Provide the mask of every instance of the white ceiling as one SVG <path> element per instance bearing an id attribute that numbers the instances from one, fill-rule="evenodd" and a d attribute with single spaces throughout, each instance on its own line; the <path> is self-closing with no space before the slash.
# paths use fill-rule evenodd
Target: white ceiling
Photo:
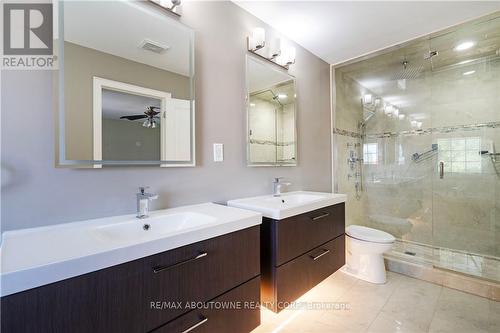
<path id="1" fill-rule="evenodd" d="M 283 35 L 296 42 L 330 64 L 335 64 L 381 49 L 415 38 L 500 9 L 500 1 L 388 1 L 384 2 L 374 1 L 233 1 L 238 5 L 271 26 Z"/>
<path id="2" fill-rule="evenodd" d="M 73 43 L 131 60 L 187 76 L 189 76 L 191 30 L 151 5 L 146 3 L 119 1 L 66 1 L 64 5 L 64 40 Z M 139 46 L 144 39 L 152 40 L 166 46 L 170 47 L 166 52 L 159 54 L 139 48 Z"/>

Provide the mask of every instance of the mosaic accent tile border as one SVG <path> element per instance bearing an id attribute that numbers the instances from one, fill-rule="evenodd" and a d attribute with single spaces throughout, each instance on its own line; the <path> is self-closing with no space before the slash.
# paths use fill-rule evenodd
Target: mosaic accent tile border
<path id="1" fill-rule="evenodd" d="M 334 134 L 338 134 L 343 136 L 347 136 L 355 138 L 361 138 L 361 134 L 354 132 L 349 131 L 337 128 L 334 128 L 333 131 Z"/>
<path id="2" fill-rule="evenodd" d="M 282 142 L 277 142 L 270 140 L 266 140 L 250 139 L 249 142 L 251 144 L 269 145 L 274 146 L 291 146 L 295 144 L 295 142 L 294 141 Z"/>
<path id="3" fill-rule="evenodd" d="M 386 132 L 382 133 L 366 134 L 365 137 L 370 138 L 388 138 L 402 136 L 427 135 L 437 133 L 445 134 L 446 133 L 451 133 L 461 131 L 472 131 L 479 130 L 485 128 L 500 128 L 500 122 L 489 122 L 487 123 L 481 123 L 464 125 L 452 126 L 439 127 L 422 129 L 416 130 L 412 130 L 397 132 Z M 335 128 L 333 132 L 335 134 L 357 138 L 361 138 L 363 136 L 361 134 L 340 129 Z"/>

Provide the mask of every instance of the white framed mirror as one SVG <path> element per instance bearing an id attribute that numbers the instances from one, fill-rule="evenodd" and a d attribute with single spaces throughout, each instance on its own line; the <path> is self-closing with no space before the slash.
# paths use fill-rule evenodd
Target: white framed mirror
<path id="1" fill-rule="evenodd" d="M 297 96 L 295 78 L 282 69 L 272 64 L 247 54 L 246 65 L 247 89 L 247 166 L 297 166 L 297 161 L 296 100 Z"/>
<path id="2" fill-rule="evenodd" d="M 194 31 L 179 22 L 177 18 L 148 2 L 116 1 L 63 1 L 59 4 L 59 40 L 57 41 L 60 69 L 58 75 L 58 119 L 56 151 L 56 164 L 62 167 L 87 167 L 100 168 L 115 165 L 157 165 L 162 167 L 195 166 L 194 55 Z"/>

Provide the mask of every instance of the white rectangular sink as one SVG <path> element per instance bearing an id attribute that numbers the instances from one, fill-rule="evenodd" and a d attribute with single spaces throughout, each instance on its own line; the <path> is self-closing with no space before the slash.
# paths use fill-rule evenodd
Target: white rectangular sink
<path id="1" fill-rule="evenodd" d="M 140 220 L 136 219 L 94 227 L 89 229 L 90 233 L 102 242 L 117 243 L 127 242 L 136 243 L 157 239 L 182 231 L 198 228 L 216 221 L 215 217 L 204 214 L 189 212 L 182 212 L 178 213 L 161 215 Z"/>
<path id="2" fill-rule="evenodd" d="M 278 220 L 297 215 L 310 211 L 333 205 L 340 203 L 345 202 L 347 197 L 345 194 L 317 192 L 301 191 L 283 193 L 278 198 L 271 195 L 260 196 L 233 200 L 228 201 L 228 206 L 241 208 L 256 211 L 261 213 L 266 217 Z"/>
<path id="3" fill-rule="evenodd" d="M 0 252 L 0 274 L 1 282 L 0 295 L 4 296 L 130 261 L 261 224 L 263 218 L 260 213 L 209 203 L 150 212 L 150 218 L 138 219 L 133 215 L 118 216 L 42 227 L 3 232 Z"/>

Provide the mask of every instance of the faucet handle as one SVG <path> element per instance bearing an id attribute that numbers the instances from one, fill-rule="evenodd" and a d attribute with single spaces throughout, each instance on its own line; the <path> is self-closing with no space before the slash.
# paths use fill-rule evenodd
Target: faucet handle
<path id="1" fill-rule="evenodd" d="M 140 193 L 143 194 L 144 194 L 146 189 L 151 188 L 148 186 L 140 186 L 139 189 Z"/>
<path id="2" fill-rule="evenodd" d="M 275 177 L 274 179 L 274 183 L 280 183 L 281 179 L 283 179 L 283 177 Z"/>

